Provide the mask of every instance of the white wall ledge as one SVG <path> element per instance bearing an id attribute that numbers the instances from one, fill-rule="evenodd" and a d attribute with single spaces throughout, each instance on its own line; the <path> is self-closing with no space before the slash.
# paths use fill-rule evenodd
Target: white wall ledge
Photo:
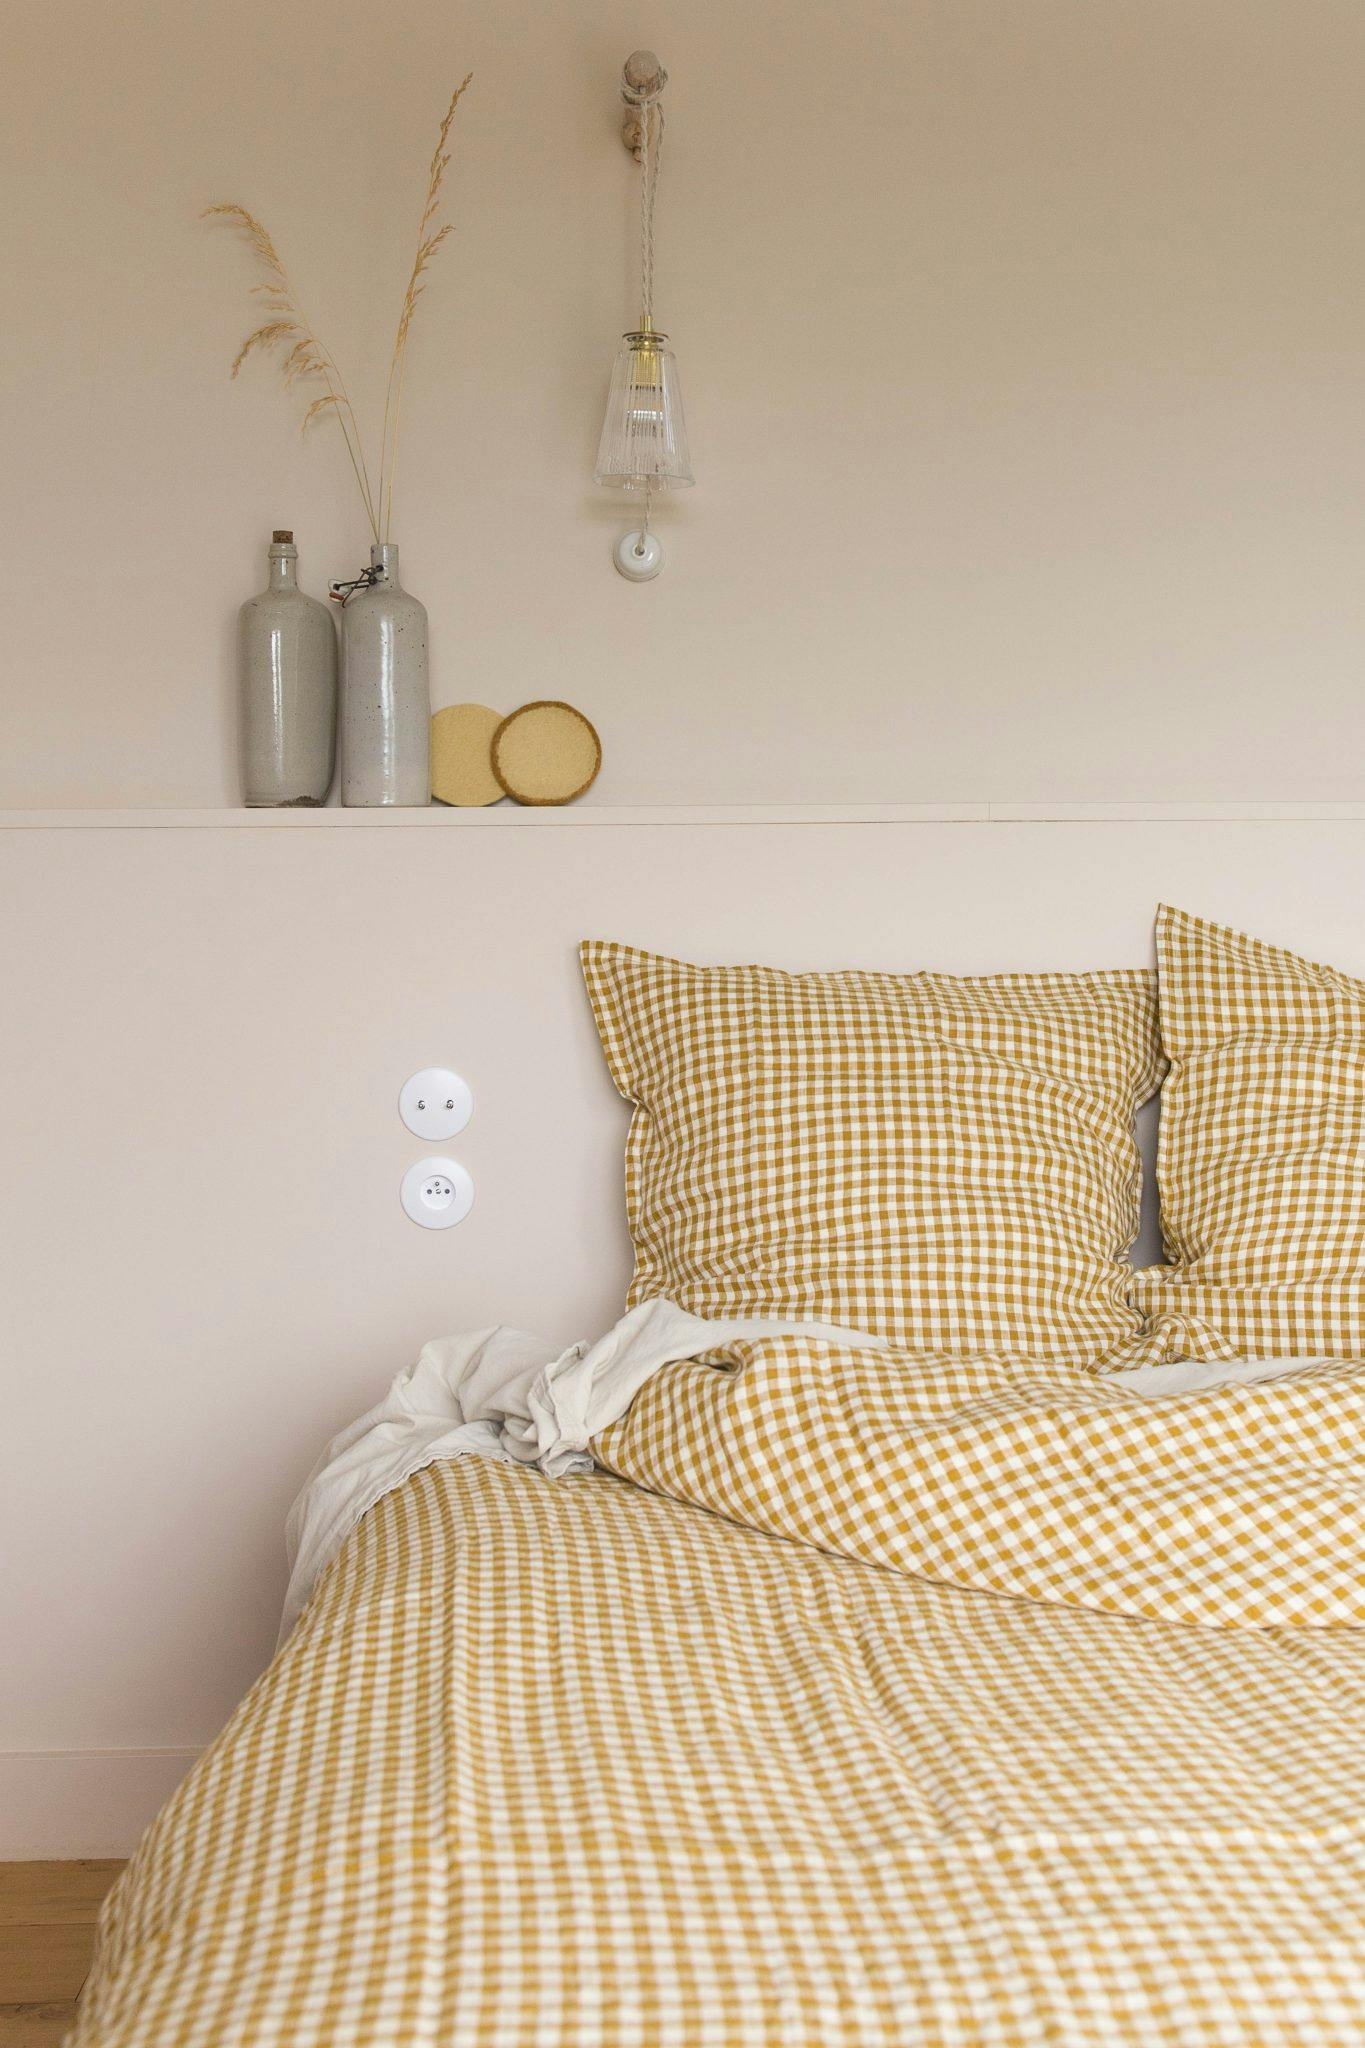
<path id="1" fill-rule="evenodd" d="M 0 810 L 0 830 L 245 830 L 249 831 L 543 829 L 673 826 L 1077 823 L 1365 821 L 1365 801 L 1178 801 L 1166 803 L 1019 803 L 673 806 L 575 805 L 538 808 L 506 804 L 467 810 L 436 805 L 420 809 L 95 808 Z"/>

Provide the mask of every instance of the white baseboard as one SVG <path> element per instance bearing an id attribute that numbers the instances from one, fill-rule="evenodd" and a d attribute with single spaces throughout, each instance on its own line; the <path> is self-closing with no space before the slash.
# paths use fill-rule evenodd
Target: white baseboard
<path id="1" fill-rule="evenodd" d="M 191 1747 L 84 1751 L 0 1752 L 0 1861 L 129 1856 L 146 1827 L 200 1754 Z"/>

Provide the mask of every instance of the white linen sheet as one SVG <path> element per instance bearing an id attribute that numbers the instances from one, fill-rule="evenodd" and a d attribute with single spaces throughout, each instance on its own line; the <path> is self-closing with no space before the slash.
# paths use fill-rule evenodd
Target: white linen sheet
<path id="1" fill-rule="evenodd" d="M 433 1340 L 393 1382 L 383 1400 L 328 1443 L 291 1508 L 285 1531 L 291 1573 L 279 1632 L 281 1643 L 293 1627 L 319 1574 L 374 1503 L 429 1463 L 469 1455 L 536 1465 L 551 1479 L 591 1468 L 590 1439 L 624 1414 L 642 1384 L 665 1365 L 699 1356 L 737 1338 L 796 1333 L 884 1349 L 883 1339 L 829 1325 L 758 1319 L 705 1321 L 658 1297 L 637 1306 L 594 1343 L 582 1339 L 563 1351 L 531 1332 L 500 1326 Z"/>

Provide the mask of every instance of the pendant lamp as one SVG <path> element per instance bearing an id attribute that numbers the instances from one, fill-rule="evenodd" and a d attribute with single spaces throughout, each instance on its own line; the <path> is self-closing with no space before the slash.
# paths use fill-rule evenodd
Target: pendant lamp
<path id="1" fill-rule="evenodd" d="M 613 558 L 619 573 L 633 581 L 651 580 L 663 565 L 663 548 L 650 526 L 653 494 L 693 485 L 676 359 L 653 321 L 654 214 L 664 123 L 661 95 L 668 76 L 652 51 L 635 51 L 627 61 L 622 74 L 622 96 L 628 110 L 622 134 L 641 166 L 641 317 L 637 327 L 624 333 L 614 364 L 595 470 L 598 485 L 643 493 L 642 521 L 615 544 Z"/>

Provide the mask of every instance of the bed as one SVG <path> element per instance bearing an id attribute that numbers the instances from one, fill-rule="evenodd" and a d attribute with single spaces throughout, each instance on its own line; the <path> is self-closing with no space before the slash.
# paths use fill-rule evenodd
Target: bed
<path id="1" fill-rule="evenodd" d="M 596 1440 L 596 1468 L 554 1481 L 534 1466 L 465 1455 L 428 1462 L 379 1497 L 346 1538 L 273 1664 L 145 1839 L 111 1899 L 71 2048 L 305 2048 L 305 2044 L 879 2044 L 1355 2044 L 1365 2037 L 1365 1630 L 1293 1621 L 1281 1626 L 1143 1618 L 1058 1597 L 968 1589 L 849 1554 L 827 1526 L 802 1540 L 601 1468 L 608 1460 L 700 1496 L 702 1468 L 762 1499 L 750 1411 L 773 1412 L 764 1377 L 797 1361 L 848 1404 L 904 1361 L 787 1336 L 662 1369 Z M 1362 1376 L 1335 1365 L 1276 1378 L 1284 1451 L 1267 1510 L 1278 1517 L 1312 1429 L 1359 1436 Z M 1092 1461 L 1092 1492 L 1134 1464 L 1133 1429 L 1203 1428 L 1211 1397 L 1265 1421 L 1247 1388 L 1146 1399 L 1110 1388 L 1128 1433 L 1107 1469 Z M 1019 1508 L 996 1421 L 995 1519 Z M 1015 1416 L 1015 1445 L 1057 1396 L 1058 1371 Z M 1365 1599 L 1355 1554 L 1344 1558 L 1336 1597 Z M 1056 1521 L 1036 1469 L 1026 1485 L 1040 1528 Z M 784 1416 L 777 1434 L 798 1467 L 813 1450 Z M 1208 1519 L 1208 1485 L 1163 1512 Z M 714 1402 L 743 1407 L 727 1450 Z M 1129 1503 L 1138 1517 L 1164 1511 L 1151 1487 Z M 711 1417 L 700 1431 L 681 1420 L 702 1399 Z M 979 1385 L 954 1397 L 980 1417 Z M 824 1497 L 849 1497 L 846 1470 Z"/>
<path id="2" fill-rule="evenodd" d="M 588 978 L 616 1081 L 637 1105 L 626 1163 L 638 1276 L 634 1307 L 600 1343 L 543 1358 L 515 1336 L 438 1343 L 320 1463 L 299 1525 L 314 1562 L 278 1656 L 150 1831 L 109 1901 L 71 2048 L 522 2048 L 916 2044 L 931 2048 L 1358 2048 L 1365 2031 L 1365 1366 L 1359 1363 L 1362 1058 L 1343 977 L 1237 943 L 1228 969 L 1198 954 L 1200 1048 L 1172 1063 L 1183 1106 L 1166 1153 L 1171 1216 L 1194 1196 L 1198 1261 L 1162 1272 L 1160 1312 L 1145 1316 L 1118 1274 L 1138 1204 L 1131 1117 L 1163 1066 L 1151 977 L 1132 972 L 974 982 L 699 969 L 609 946 L 591 953 Z M 1248 1107 L 1242 1012 L 1228 1038 L 1242 1067 L 1205 1118 L 1189 1091 L 1221 1058 L 1216 999 L 1246 970 L 1257 1031 L 1280 1031 L 1262 1103 Z M 1269 1160 L 1288 1207 L 1205 1215 L 1207 1186 L 1255 1187 L 1235 1147 Z M 1230 1301 L 1267 1333 L 1258 1359 L 1224 1337 Z M 870 1138 L 836 1094 L 850 1072 L 875 1111 Z M 1172 919 L 1172 945 L 1225 948 L 1228 935 Z M 1320 1263 L 1305 1253 L 1302 1218 L 1331 1217 Z M 1020 1219 L 1058 1237 L 1021 1262 Z M 861 1310 L 850 1328 L 815 1320 L 814 1309 Z"/>

